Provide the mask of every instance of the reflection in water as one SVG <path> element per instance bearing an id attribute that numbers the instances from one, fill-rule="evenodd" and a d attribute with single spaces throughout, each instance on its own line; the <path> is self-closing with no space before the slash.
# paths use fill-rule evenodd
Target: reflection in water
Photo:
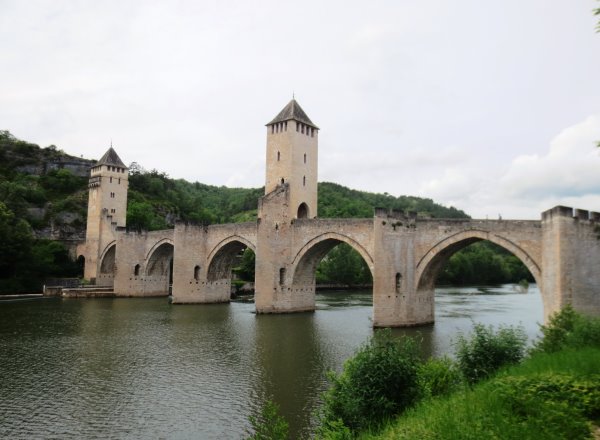
<path id="1" fill-rule="evenodd" d="M 241 438 L 248 430 L 248 415 L 258 410 L 266 398 L 276 401 L 289 421 L 294 437 L 310 434 L 313 413 L 318 407 L 320 394 L 327 386 L 325 372 L 330 369 L 340 370 L 343 363 L 372 333 L 370 292 L 331 292 L 318 295 L 316 313 L 281 315 L 255 315 L 253 304 L 171 306 L 164 298 L 138 299 L 42 300 L 0 304 L 0 438 Z M 498 288 L 436 289 L 436 324 L 425 327 L 393 330 L 395 334 L 417 335 L 422 339 L 424 355 L 452 352 L 451 342 L 457 332 L 469 332 L 473 321 L 496 325 L 521 323 L 531 337 L 536 336 L 542 317 L 541 297 L 534 285 L 527 294 L 517 293 L 511 285 Z"/>

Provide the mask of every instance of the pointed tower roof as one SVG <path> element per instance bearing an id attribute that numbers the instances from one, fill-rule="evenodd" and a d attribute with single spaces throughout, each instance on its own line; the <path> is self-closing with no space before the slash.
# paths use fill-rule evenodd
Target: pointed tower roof
<path id="1" fill-rule="evenodd" d="M 283 122 L 289 120 L 295 120 L 317 129 L 319 129 L 310 119 L 303 110 L 295 99 L 292 99 L 274 119 L 266 125 L 268 126 L 276 123 Z"/>
<path id="2" fill-rule="evenodd" d="M 94 166 L 105 165 L 116 166 L 124 168 L 127 168 L 118 155 L 115 150 L 111 146 L 102 157 Z"/>

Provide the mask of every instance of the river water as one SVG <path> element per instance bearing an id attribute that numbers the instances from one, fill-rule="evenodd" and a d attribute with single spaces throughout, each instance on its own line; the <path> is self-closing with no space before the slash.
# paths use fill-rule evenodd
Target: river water
<path id="1" fill-rule="evenodd" d="M 237 302 L 220 305 L 169 305 L 165 298 L 141 299 L 44 299 L 0 303 L 0 438 L 66 438 L 239 439 L 248 435 L 248 419 L 268 398 L 278 403 L 289 422 L 293 438 L 310 437 L 321 392 L 327 387 L 325 372 L 331 369 L 340 370 L 343 363 L 371 334 L 371 292 L 332 292 L 317 295 L 317 312 L 283 315 L 255 315 L 253 304 Z M 533 284 L 525 295 L 516 291 L 513 285 L 492 288 L 436 288 L 436 324 L 424 327 L 394 330 L 396 334 L 416 335 L 422 339 L 424 356 L 452 353 L 452 341 L 459 332 L 469 332 L 473 323 L 522 325 L 532 339 L 537 335 L 542 316 L 541 295 Z"/>

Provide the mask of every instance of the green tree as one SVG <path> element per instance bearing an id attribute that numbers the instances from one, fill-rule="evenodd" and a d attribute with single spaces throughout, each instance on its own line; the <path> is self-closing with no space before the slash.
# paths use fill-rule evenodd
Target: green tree
<path id="1" fill-rule="evenodd" d="M 29 225 L 25 220 L 16 218 L 14 214 L 4 203 L 0 202 L 0 243 L 3 243 L 0 247 L 0 278 L 5 278 L 16 277 L 16 269 L 21 262 L 29 257 L 33 241 L 33 237 L 31 229 Z"/>
<path id="2" fill-rule="evenodd" d="M 165 229 L 168 227 L 163 219 L 155 213 L 151 204 L 146 202 L 139 202 L 133 201 L 128 204 L 126 221 L 128 228 L 139 231 L 144 230 L 150 231 L 154 230 Z"/>
<path id="3" fill-rule="evenodd" d="M 474 332 L 470 339 L 461 334 L 457 341 L 456 355 L 459 368 L 468 382 L 475 383 L 491 375 L 503 366 L 520 362 L 525 355 L 525 348 L 527 340 L 527 336 L 523 328 L 501 327 L 496 331 L 491 327 L 480 324 L 474 324 Z"/>
<path id="4" fill-rule="evenodd" d="M 342 374 L 330 373 L 331 387 L 324 394 L 324 405 L 321 417 L 322 426 L 326 430 L 340 421 L 354 432 L 370 427 L 374 427 L 386 419 L 401 412 L 417 401 L 420 395 L 419 380 L 420 360 L 417 343 L 411 337 L 393 338 L 391 331 L 387 329 L 376 332 L 369 342 L 344 363 Z"/>
<path id="5" fill-rule="evenodd" d="M 250 248 L 246 248 L 243 253 L 239 266 L 236 268 L 236 272 L 242 281 L 247 281 L 254 282 L 255 278 L 255 254 Z"/>
<path id="6" fill-rule="evenodd" d="M 341 243 L 331 250 L 320 263 L 317 268 L 317 282 L 321 284 L 336 284 L 349 285 L 372 284 L 372 279 L 370 269 L 359 253 L 346 243 Z"/>
<path id="7" fill-rule="evenodd" d="M 464 285 L 481 285 L 507 283 L 511 282 L 515 283 L 523 280 L 534 281 L 533 277 L 521 260 L 503 248 L 490 242 L 482 241 L 470 245 L 451 256 L 438 279 L 439 284 Z"/>

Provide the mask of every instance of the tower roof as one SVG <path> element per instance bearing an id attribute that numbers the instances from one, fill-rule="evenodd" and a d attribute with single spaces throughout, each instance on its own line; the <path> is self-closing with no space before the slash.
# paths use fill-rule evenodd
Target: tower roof
<path id="1" fill-rule="evenodd" d="M 111 146 L 102 157 L 94 166 L 104 165 L 119 166 L 117 167 L 127 168 L 118 155 L 115 150 Z"/>
<path id="2" fill-rule="evenodd" d="M 319 129 L 310 119 L 303 110 L 295 99 L 292 99 L 275 118 L 266 125 L 268 126 L 276 123 L 283 122 L 289 120 L 295 120 L 317 129 Z"/>

